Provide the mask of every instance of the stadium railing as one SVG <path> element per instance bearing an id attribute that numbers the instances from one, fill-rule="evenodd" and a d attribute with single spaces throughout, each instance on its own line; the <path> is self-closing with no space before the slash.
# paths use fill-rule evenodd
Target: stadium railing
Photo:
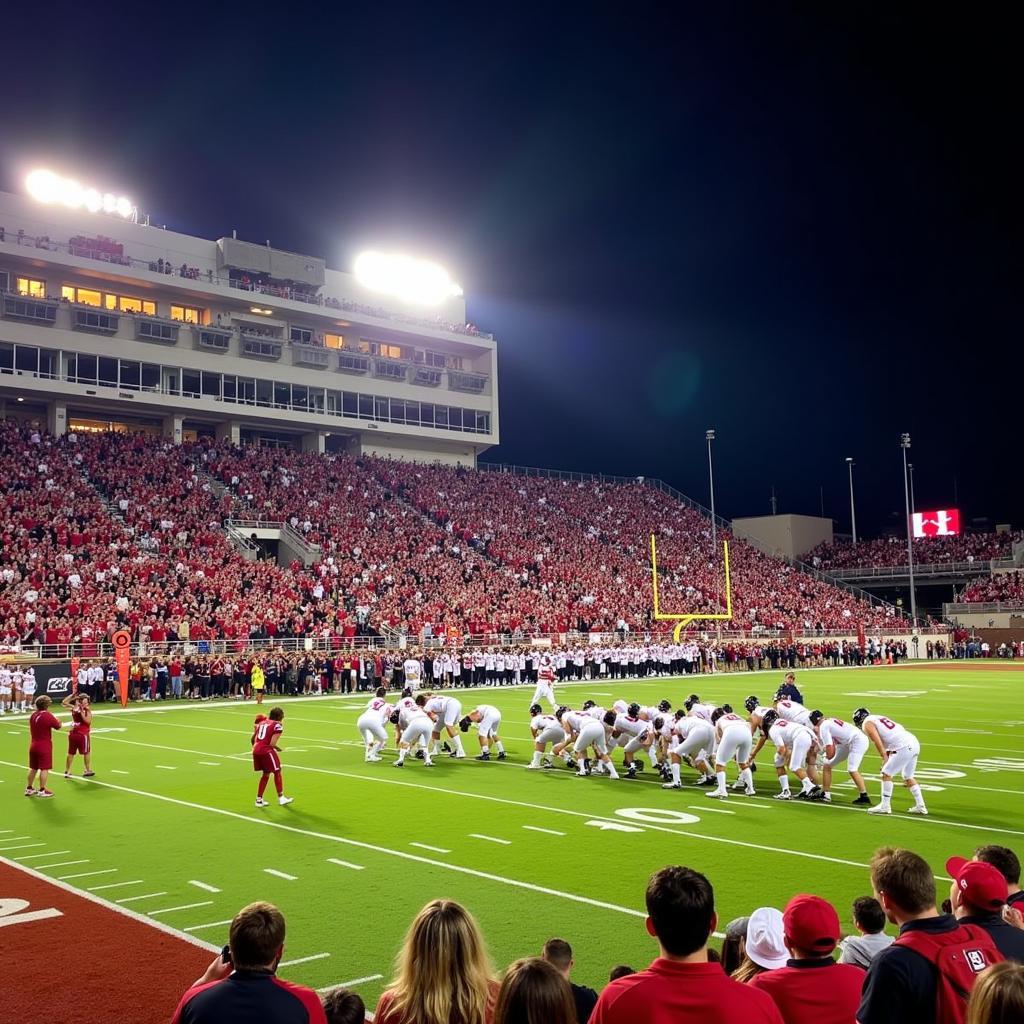
<path id="1" fill-rule="evenodd" d="M 1014 558 L 921 564 L 914 564 L 915 577 L 954 575 L 961 575 L 973 573 L 984 575 L 994 571 L 1014 569 L 1015 565 Z M 908 571 L 907 564 L 879 567 L 863 567 L 827 570 L 829 576 L 838 580 L 865 578 L 880 579 L 893 578 L 906 575 Z"/>
<path id="2" fill-rule="evenodd" d="M 943 605 L 943 613 L 946 618 L 952 618 L 959 614 L 1020 613 L 1024 613 L 1024 601 L 996 601 L 994 602 L 981 602 L 947 603 Z"/>

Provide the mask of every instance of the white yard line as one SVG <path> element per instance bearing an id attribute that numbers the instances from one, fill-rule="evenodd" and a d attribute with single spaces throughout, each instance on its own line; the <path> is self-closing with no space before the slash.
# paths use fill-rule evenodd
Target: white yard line
<path id="1" fill-rule="evenodd" d="M 167 891 L 154 892 L 154 893 L 139 895 L 127 898 L 119 899 L 115 901 L 119 905 L 157 897 L 167 895 Z"/>
<path id="2" fill-rule="evenodd" d="M 38 871 L 0 856 L 0 862 L 21 871 L 30 876 L 59 888 L 72 894 L 154 928 L 188 942 L 197 947 L 212 952 L 219 951 L 220 947 L 203 941 L 160 922 L 151 920 L 144 915 L 118 905 L 92 893 L 78 889 L 64 882 L 45 876 Z"/>
<path id="3" fill-rule="evenodd" d="M 118 887 L 128 886 L 142 884 L 144 880 L 133 880 L 131 881 L 124 881 L 112 883 L 108 883 L 97 886 L 88 887 L 87 891 L 92 892 L 100 891 Z"/>
<path id="4" fill-rule="evenodd" d="M 204 924 L 186 927 L 187 928 L 181 929 L 186 932 L 191 932 L 202 929 L 231 924 L 233 919 L 226 919 L 221 921 L 211 922 Z"/>
<path id="5" fill-rule="evenodd" d="M 688 805 L 688 809 L 704 812 L 734 815 L 734 811 L 718 807 L 711 807 L 704 805 Z"/>
<path id="6" fill-rule="evenodd" d="M 81 860 L 76 860 L 40 865 L 34 865 L 35 869 L 41 871 L 59 867 L 60 867 L 91 863 L 89 859 L 79 859 Z"/>
<path id="7" fill-rule="evenodd" d="M 63 881 L 84 877 L 89 877 L 104 874 L 114 873 L 119 869 L 115 868 L 110 868 L 106 869 L 103 869 L 63 876 L 58 876 L 58 880 Z"/>
<path id="8" fill-rule="evenodd" d="M 551 829 L 529 825 L 523 825 L 522 828 L 530 831 L 564 837 L 567 833 Z"/>
<path id="9" fill-rule="evenodd" d="M 25 855 L 12 859 L 16 861 L 23 861 L 62 855 L 72 852 L 68 850 L 63 851 L 52 851 L 45 853 L 40 853 L 29 855 Z"/>
<path id="10" fill-rule="evenodd" d="M 177 770 L 176 766 L 170 766 L 158 764 L 153 767 L 165 770 Z"/>
<path id="11" fill-rule="evenodd" d="M 204 766 L 220 766 L 220 762 L 202 761 L 197 762 Z"/>
<path id="12" fill-rule="evenodd" d="M 335 988 L 341 987 L 344 988 L 352 988 L 361 984 L 377 980 L 383 978 L 383 974 L 376 974 L 338 982 L 332 985 L 317 989 L 317 993 L 325 993 Z"/>
<path id="13" fill-rule="evenodd" d="M 39 842 L 40 843 L 24 843 L 17 845 L 5 847 L 0 849 L 0 853 L 5 853 L 28 848 L 36 848 L 45 846 L 48 844 Z"/>
<path id="14" fill-rule="evenodd" d="M 451 850 L 416 842 L 410 842 L 409 845 L 415 847 L 429 851 L 442 854 L 446 854 L 451 852 Z"/>
<path id="15" fill-rule="evenodd" d="M 487 835 L 471 833 L 469 837 L 491 842 L 504 845 L 511 845 L 511 841 Z"/>
<path id="16" fill-rule="evenodd" d="M 331 954 L 327 952 L 315 954 L 282 962 L 277 966 L 282 968 L 286 968 L 305 963 L 329 958 Z"/>
<path id="17" fill-rule="evenodd" d="M 0 843 L 6 844 L 8 843 L 20 841 L 27 839 L 34 838 L 28 835 L 24 835 L 22 836 L 14 836 L 1 840 L 0 839 Z"/>
<path id="18" fill-rule="evenodd" d="M 152 916 L 205 906 L 212 905 L 213 901 L 204 901 L 200 902 L 159 909 L 161 910 L 147 912 L 147 916 Z"/>
<path id="19" fill-rule="evenodd" d="M 292 881 L 297 880 L 297 877 L 272 868 L 263 868 L 264 873 L 287 880 Z"/>
<path id="20" fill-rule="evenodd" d="M 130 774 L 129 772 L 115 769 L 110 769 L 111 773 L 115 774 L 124 775 L 126 776 Z"/>
<path id="21" fill-rule="evenodd" d="M 343 860 L 335 858 L 328 858 L 328 862 L 340 866 L 355 870 L 364 870 L 364 866 L 356 864 Z"/>
<path id="22" fill-rule="evenodd" d="M 198 880 L 191 880 L 187 883 L 205 891 L 213 893 L 219 893 L 223 890 Z"/>

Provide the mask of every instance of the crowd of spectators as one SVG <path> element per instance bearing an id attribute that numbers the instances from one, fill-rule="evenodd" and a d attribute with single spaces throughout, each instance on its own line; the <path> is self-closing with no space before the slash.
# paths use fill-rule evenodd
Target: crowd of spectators
<path id="1" fill-rule="evenodd" d="M 955 563 L 981 562 L 1012 557 L 1013 544 L 1024 538 L 1024 531 L 982 533 L 969 532 L 957 535 L 915 538 L 912 543 L 915 565 Z M 907 563 L 907 537 L 890 536 L 860 541 L 855 545 L 849 540 L 838 539 L 817 546 L 804 556 L 812 565 L 825 571 L 836 569 L 902 567 Z"/>
<path id="2" fill-rule="evenodd" d="M 646 970 L 615 966 L 601 992 L 572 983 L 573 949 L 564 939 L 550 938 L 539 954 L 515 960 L 504 972 L 495 971 L 482 931 L 470 911 L 451 899 L 434 899 L 417 912 L 398 953 L 394 974 L 375 1007 L 376 1024 L 672 1024 L 893 1024 L 965 1021 L 969 1024 L 1017 1024 L 1024 1016 L 1024 904 L 1018 857 L 1004 846 L 978 848 L 972 860 L 950 857 L 945 866 L 954 882 L 940 912 L 932 869 L 922 857 L 904 848 L 877 849 L 869 865 L 873 896 L 859 897 L 852 906 L 852 931 L 845 939 L 837 909 L 820 895 L 795 894 L 782 910 L 763 906 L 727 924 L 721 951 L 709 945 L 718 925 L 713 887 L 705 874 L 684 866 L 666 867 L 652 875 L 646 890 L 646 931 L 659 953 Z M 275 977 L 285 946 L 285 920 L 273 905 L 258 902 L 240 910 L 231 923 L 227 957 L 219 956 L 182 997 L 173 1024 L 260 1020 L 261 1024 L 297 1021 L 352 1024 L 364 1018 L 363 1001 L 353 992 L 331 988 L 322 995 Z M 940 949 L 964 951 L 951 958 L 938 955 Z M 887 921 L 897 929 L 896 939 L 884 933 Z"/>
<path id="3" fill-rule="evenodd" d="M 965 603 L 994 602 L 1024 602 L 1024 572 L 1014 571 L 1010 572 L 999 572 L 975 581 L 967 585 L 962 594 L 960 600 Z"/>
<path id="4" fill-rule="evenodd" d="M 37 638 L 48 630 L 90 639 L 122 626 L 152 640 L 347 636 L 390 629 L 413 636 L 483 634 L 514 636 L 596 630 L 638 637 L 665 625 L 652 619 L 649 534 L 658 535 L 661 607 L 676 612 L 721 612 L 726 606 L 722 557 L 712 546 L 709 523 L 699 512 L 644 484 L 574 483 L 341 454 L 320 454 L 273 447 L 237 447 L 208 440 L 177 446 L 162 438 L 138 434 L 70 434 L 58 439 L 9 420 L 0 425 L 0 470 L 8 484 L 0 509 L 0 572 L 6 585 L 0 598 L 0 641 Z M 807 633 L 892 627 L 895 613 L 733 539 L 730 546 L 734 627 L 749 631 L 796 630 Z M 246 561 L 222 527 L 229 518 L 286 523 L 321 552 L 315 565 L 280 566 L 269 560 Z"/>

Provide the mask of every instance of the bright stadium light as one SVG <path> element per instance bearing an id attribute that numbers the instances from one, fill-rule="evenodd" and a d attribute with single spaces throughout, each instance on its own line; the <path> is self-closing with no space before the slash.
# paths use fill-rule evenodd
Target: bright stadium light
<path id="1" fill-rule="evenodd" d="M 93 187 L 84 187 L 74 179 L 66 178 L 46 169 L 38 169 L 31 172 L 26 179 L 26 188 L 31 197 L 44 204 L 60 204 L 72 209 L 85 209 L 91 212 L 104 212 L 118 215 L 127 219 L 135 214 L 136 206 L 126 197 L 119 197 L 109 193 L 102 193 Z"/>
<path id="2" fill-rule="evenodd" d="M 462 294 L 462 288 L 453 281 L 445 269 L 433 262 L 395 254 L 387 254 L 371 250 L 361 253 L 356 259 L 354 268 L 356 279 L 366 288 L 396 297 L 404 302 L 426 305 L 436 305 L 448 298 Z"/>

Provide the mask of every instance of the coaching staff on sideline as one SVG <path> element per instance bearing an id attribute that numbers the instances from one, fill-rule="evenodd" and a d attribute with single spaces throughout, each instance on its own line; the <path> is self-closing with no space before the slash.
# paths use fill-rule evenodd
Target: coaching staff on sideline
<path id="1" fill-rule="evenodd" d="M 317 1024 L 328 1024 L 316 991 L 277 978 L 275 972 L 283 954 L 285 934 L 285 919 L 277 907 L 265 902 L 256 902 L 245 907 L 235 915 L 229 930 L 229 962 L 219 954 L 202 977 L 183 995 L 172 1019 L 172 1024 Z"/>

